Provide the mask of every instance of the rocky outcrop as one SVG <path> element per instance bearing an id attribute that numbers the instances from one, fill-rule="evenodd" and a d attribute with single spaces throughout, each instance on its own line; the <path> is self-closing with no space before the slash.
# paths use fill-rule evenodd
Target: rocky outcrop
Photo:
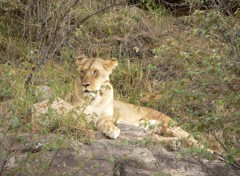
<path id="1" fill-rule="evenodd" d="M 36 134 L 20 134 L 8 136 L 1 135 L 1 157 L 0 165 L 2 166 L 2 175 L 19 175 L 23 176 L 34 175 L 70 175 L 79 176 L 96 175 L 111 176 L 109 175 L 133 176 L 137 175 L 144 176 L 161 175 L 184 176 L 195 176 L 236 175 L 240 175 L 240 171 L 221 161 L 217 160 L 209 160 L 189 154 L 183 154 L 183 151 L 173 152 L 167 150 L 158 142 L 150 138 L 144 130 L 138 127 L 121 124 L 118 125 L 121 130 L 120 138 L 116 140 L 108 139 L 100 133 L 96 131 L 93 137 L 89 138 L 71 139 L 65 135 L 61 134 L 42 135 Z"/>

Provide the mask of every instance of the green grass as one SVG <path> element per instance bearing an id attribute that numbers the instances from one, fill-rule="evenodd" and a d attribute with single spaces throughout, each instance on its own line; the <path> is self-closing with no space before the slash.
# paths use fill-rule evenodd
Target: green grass
<path id="1" fill-rule="evenodd" d="M 116 57 L 120 64 L 111 77 L 115 90 L 115 97 L 123 101 L 154 108 L 172 117 L 184 128 L 200 140 L 208 144 L 211 148 L 215 148 L 219 151 L 223 151 L 223 147 L 219 144 L 219 140 L 225 147 L 230 159 L 234 157 L 239 158 L 240 120 L 240 78 L 239 55 L 234 49 L 231 42 L 235 43 L 238 48 L 240 38 L 236 34 L 240 27 L 235 17 L 225 16 L 217 11 L 203 12 L 197 12 L 190 16 L 176 19 L 167 15 L 163 10 L 163 15 L 157 11 L 162 10 L 146 11 L 133 7 L 127 6 L 109 10 L 102 14 L 95 15 L 79 27 L 75 32 L 70 41 L 65 44 L 61 49 L 41 70 L 36 76 L 28 94 L 24 90 L 24 79 L 31 70 L 32 62 L 30 58 L 34 58 L 38 52 L 35 47 L 40 43 L 34 42 L 30 43 L 28 38 L 17 32 L 23 21 L 17 21 L 16 26 L 8 19 L 12 16 L 1 17 L 0 30 L 0 54 L 1 58 L 0 73 L 0 101 L 14 100 L 8 110 L 11 115 L 0 123 L 0 128 L 4 128 L 5 134 L 31 131 L 31 125 L 29 117 L 29 107 L 37 100 L 32 94 L 37 85 L 47 85 L 51 87 L 58 97 L 65 98 L 73 89 L 73 83 L 76 72 L 74 61 L 75 52 L 84 53 L 90 57 L 98 57 L 107 58 Z M 53 119 L 50 122 L 59 128 L 59 132 L 79 139 L 87 133 L 88 126 L 78 133 L 70 127 L 73 121 Z M 97 4 L 93 7 L 86 3 L 80 7 L 79 14 L 75 14 L 77 21 L 88 13 L 97 9 Z M 44 126 L 43 133 L 52 133 L 48 124 Z M 12 34 L 8 31 L 5 24 L 13 25 L 8 28 L 16 32 Z M 229 41 L 222 32 L 223 28 L 229 38 Z M 17 9 L 22 7 L 13 6 Z M 11 11 L 10 15 L 16 14 Z M 14 20 L 21 20 L 20 17 Z M 5 7 L 1 6 L 0 10 Z"/>

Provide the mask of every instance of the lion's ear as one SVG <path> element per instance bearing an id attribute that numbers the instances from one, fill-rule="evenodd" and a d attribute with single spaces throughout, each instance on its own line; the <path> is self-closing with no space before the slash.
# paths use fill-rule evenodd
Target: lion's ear
<path id="1" fill-rule="evenodd" d="M 80 55 L 75 58 L 77 60 L 75 62 L 78 67 L 82 66 L 84 63 L 88 58 L 84 55 Z"/>
<path id="2" fill-rule="evenodd" d="M 118 61 L 114 59 L 109 59 L 104 61 L 104 67 L 109 71 L 110 75 L 114 69 L 118 66 Z"/>

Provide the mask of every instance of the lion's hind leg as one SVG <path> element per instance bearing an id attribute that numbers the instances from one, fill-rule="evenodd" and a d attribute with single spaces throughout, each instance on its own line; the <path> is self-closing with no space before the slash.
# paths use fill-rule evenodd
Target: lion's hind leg
<path id="1" fill-rule="evenodd" d="M 203 145 L 191 135 L 191 134 L 184 130 L 179 126 L 176 127 L 172 128 L 169 128 L 168 130 L 171 134 L 172 132 L 172 135 L 183 141 L 188 145 L 186 146 L 190 146 L 195 147 L 199 149 L 203 149 L 207 151 L 208 152 L 213 154 L 214 152 L 214 151 L 208 148 L 207 148 Z"/>
<path id="2" fill-rule="evenodd" d="M 199 149 L 204 149 L 206 148 L 189 133 L 184 130 L 179 126 L 168 124 L 167 125 L 165 124 L 161 121 L 153 119 L 150 120 L 147 120 L 141 121 L 141 125 L 140 126 L 144 127 L 148 133 L 150 135 L 154 136 L 154 138 L 168 145 L 166 146 L 170 146 L 171 151 L 172 150 L 177 150 L 179 149 L 181 144 L 180 141 L 188 146 L 193 147 L 195 147 Z M 208 152 L 212 153 L 214 152 L 210 149 L 207 149 Z"/>
<path id="3" fill-rule="evenodd" d="M 151 134 L 157 134 L 162 136 L 166 135 L 164 136 L 170 136 L 173 134 L 171 133 L 170 133 L 168 129 L 171 127 L 170 124 L 166 124 L 160 120 L 152 119 L 148 120 L 141 120 L 140 122 L 140 126 L 147 130 L 148 133 Z"/>
<path id="4" fill-rule="evenodd" d="M 173 151 L 176 151 L 180 149 L 181 147 L 181 143 L 179 139 L 175 136 L 170 133 L 168 129 L 169 129 L 162 121 L 154 120 L 156 119 L 153 119 L 149 120 L 143 120 L 140 122 L 140 126 L 144 128 L 150 136 L 158 141 L 163 143 L 167 148 Z"/>

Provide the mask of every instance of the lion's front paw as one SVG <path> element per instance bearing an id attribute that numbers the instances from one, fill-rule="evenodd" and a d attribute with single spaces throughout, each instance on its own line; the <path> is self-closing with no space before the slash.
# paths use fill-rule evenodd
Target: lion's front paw
<path id="1" fill-rule="evenodd" d="M 97 123 L 97 129 L 103 133 L 107 136 L 111 138 L 116 139 L 120 134 L 120 129 L 114 125 L 114 122 L 113 124 L 112 120 L 106 118 L 102 118 L 98 120 Z"/>
<path id="2" fill-rule="evenodd" d="M 113 125 L 107 124 L 105 125 L 104 126 L 102 130 L 103 133 L 107 136 L 111 138 L 116 139 L 120 134 L 120 129 L 112 124 Z"/>

